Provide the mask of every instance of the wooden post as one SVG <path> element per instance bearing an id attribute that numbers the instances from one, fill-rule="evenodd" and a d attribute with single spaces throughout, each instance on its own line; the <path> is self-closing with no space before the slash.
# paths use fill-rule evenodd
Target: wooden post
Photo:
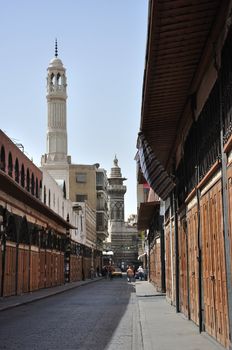
<path id="1" fill-rule="evenodd" d="M 164 232 L 163 225 L 164 217 L 162 216 L 160 216 L 160 250 L 161 268 L 161 289 L 164 294 L 166 291 L 166 283 L 165 274 L 165 245 Z"/>
<path id="2" fill-rule="evenodd" d="M 226 270 L 227 289 L 228 309 L 229 336 L 230 346 L 229 344 L 229 349 L 232 349 L 231 339 L 232 335 L 232 289 L 231 266 L 231 259 L 230 246 L 231 244 L 229 236 L 229 232 L 228 199 L 228 191 L 227 168 L 227 156 L 224 151 L 223 138 L 223 129 L 222 106 L 222 89 L 220 83 L 220 137 L 221 155 L 222 159 L 221 162 L 222 166 L 221 171 L 222 169 L 222 175 L 221 179 L 222 183 L 222 200 L 223 222 L 223 230 L 224 242 Z"/>
<path id="3" fill-rule="evenodd" d="M 175 283 L 176 291 L 176 312 L 178 313 L 180 312 L 179 299 L 179 253 L 178 226 L 178 221 L 177 204 L 177 200 L 175 194 L 175 189 L 174 189 L 173 193 L 173 197 L 174 215 L 174 229 L 175 247 L 175 265 L 176 279 Z"/>
<path id="4" fill-rule="evenodd" d="M 70 231 L 68 227 L 66 230 L 66 236 L 65 253 L 65 283 L 69 283 L 70 281 L 70 250 L 71 248 L 70 243 L 71 245 L 70 238 Z M 67 216 L 67 223 L 69 223 L 69 213 Z"/>

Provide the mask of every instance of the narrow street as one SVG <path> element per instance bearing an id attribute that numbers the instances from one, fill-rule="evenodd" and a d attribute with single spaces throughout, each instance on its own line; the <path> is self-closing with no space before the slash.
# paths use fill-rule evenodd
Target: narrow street
<path id="1" fill-rule="evenodd" d="M 9 350 L 20 349 L 28 350 L 39 349 L 43 350 L 48 349 L 87 349 L 107 349 L 110 342 L 109 349 L 135 349 L 135 346 L 139 345 L 138 332 L 134 332 L 133 330 L 137 309 L 135 301 L 135 288 L 133 284 L 128 284 L 125 278 L 121 279 L 109 280 L 102 280 L 96 283 L 92 283 L 79 288 L 76 288 L 61 294 L 54 296 L 32 303 L 8 310 L 0 313 L 0 348 Z"/>
<path id="2" fill-rule="evenodd" d="M 0 349 L 15 350 L 61 350 L 168 350 L 220 350 L 225 349 L 212 338 L 205 333 L 200 334 L 197 327 L 192 321 L 188 321 L 181 313 L 176 313 L 175 308 L 166 301 L 165 295 L 157 292 L 152 284 L 146 281 L 139 281 L 128 283 L 125 277 L 111 280 L 99 279 L 93 281 L 87 280 L 78 284 L 60 286 L 43 290 L 27 295 L 10 298 L 4 298 L 0 300 Z"/>

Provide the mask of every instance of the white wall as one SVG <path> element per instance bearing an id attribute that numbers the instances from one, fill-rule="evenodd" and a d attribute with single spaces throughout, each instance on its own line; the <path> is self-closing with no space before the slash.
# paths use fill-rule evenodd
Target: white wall
<path id="1" fill-rule="evenodd" d="M 48 171 L 41 166 L 41 171 L 43 172 L 42 193 L 41 200 L 49 207 L 55 212 L 66 220 L 69 213 L 69 223 L 76 227 L 76 229 L 70 230 L 71 238 L 77 242 L 82 243 L 83 239 L 83 229 L 84 225 L 83 220 L 84 220 L 82 211 L 73 211 L 73 203 L 69 200 L 64 198 L 64 194 L 62 189 L 48 172 Z M 46 187 L 46 204 L 44 201 L 44 190 Z M 50 204 L 49 201 L 49 191 L 50 193 Z M 82 220 L 82 225 L 80 224 Z"/>

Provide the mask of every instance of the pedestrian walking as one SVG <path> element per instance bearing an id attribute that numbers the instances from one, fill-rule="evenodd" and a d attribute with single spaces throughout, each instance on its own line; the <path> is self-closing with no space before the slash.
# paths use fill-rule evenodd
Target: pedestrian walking
<path id="1" fill-rule="evenodd" d="M 108 270 L 108 276 L 110 280 L 112 279 L 112 275 L 113 269 L 111 265 L 109 265 Z"/>
<path id="2" fill-rule="evenodd" d="M 139 266 L 138 270 L 137 271 L 139 276 L 139 280 L 143 280 L 144 278 L 144 271 L 142 267 L 143 266 Z"/>
<path id="3" fill-rule="evenodd" d="M 129 266 L 129 268 L 127 270 L 127 278 L 128 282 L 131 282 L 134 275 L 134 273 L 133 269 Z"/>

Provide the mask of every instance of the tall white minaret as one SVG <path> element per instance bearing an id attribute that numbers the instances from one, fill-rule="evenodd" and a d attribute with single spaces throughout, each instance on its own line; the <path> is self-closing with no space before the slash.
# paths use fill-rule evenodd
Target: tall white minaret
<path id="1" fill-rule="evenodd" d="M 44 168 L 57 180 L 64 180 L 67 193 L 69 184 L 68 173 L 68 165 L 71 161 L 70 157 L 67 154 L 67 134 L 66 111 L 67 92 L 66 91 L 67 86 L 66 71 L 61 60 L 58 56 L 57 39 L 55 42 L 55 57 L 51 60 L 47 69 L 47 131 L 46 154 L 42 156 L 41 163 Z"/>
<path id="2" fill-rule="evenodd" d="M 46 149 L 47 153 L 47 162 L 58 162 L 67 163 L 67 138 L 66 115 L 66 104 L 67 96 L 66 89 L 67 85 L 66 80 L 65 69 L 62 62 L 58 57 L 57 40 L 55 46 L 55 57 L 51 60 L 48 68 L 47 69 L 48 73 L 47 78 L 47 109 L 48 113 L 47 136 L 47 145 Z"/>

